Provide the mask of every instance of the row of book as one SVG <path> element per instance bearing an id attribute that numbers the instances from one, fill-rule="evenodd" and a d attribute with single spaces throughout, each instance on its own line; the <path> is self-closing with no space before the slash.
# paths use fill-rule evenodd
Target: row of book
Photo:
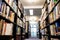
<path id="1" fill-rule="evenodd" d="M 0 15 L 1 15 L 6 18 L 13 22 L 14 22 L 14 17 L 15 13 L 14 12 L 10 10 L 10 7 L 6 5 L 6 4 L 1 2 L 0 5 Z"/>
<path id="2" fill-rule="evenodd" d="M 42 28 L 46 27 L 49 24 L 53 23 L 54 21 L 56 21 L 54 24 L 51 25 L 49 25 L 50 28 L 50 35 L 60 35 L 60 21 L 56 21 L 57 20 L 60 18 L 60 2 L 58 4 L 57 3 L 59 0 L 47 0 L 47 3 L 45 3 L 43 9 L 42 9 L 41 19 L 42 21 L 40 22 L 41 31 L 42 31 L 41 33 L 44 35 L 44 34 L 47 34 L 47 32 L 48 30 L 45 28 L 45 29 Z M 51 40 L 59 40 L 59 39 L 54 39 L 54 38 L 51 38 Z M 45 36 L 41 38 L 45 38 L 46 39 L 48 37 Z M 45 18 L 47 17 L 48 19 Z M 47 9 L 48 6 L 48 9 Z M 48 21 L 45 21 L 48 20 Z M 48 15 L 48 14 L 50 14 Z M 56 4 L 57 4 L 57 5 Z M 56 6 L 55 5 L 56 5 Z M 46 9 L 47 9 L 47 10 Z M 52 11 L 53 10 L 53 11 Z M 47 16 L 48 16 L 48 17 Z M 43 30 L 42 30 L 43 29 Z M 48 40 L 48 39 L 47 40 Z"/>
<path id="3" fill-rule="evenodd" d="M 15 1 L 17 0 L 4 0 L 15 10 L 13 11 L 17 12 L 17 8 L 18 6 L 20 10 L 23 11 L 23 9 L 24 9 L 22 4 L 20 0 Z M 17 1 L 18 1 L 18 2 L 17 3 Z"/>
<path id="4" fill-rule="evenodd" d="M 10 6 L 7 6 L 5 2 L 0 2 L 0 15 L 2 15 L 4 17 L 10 20 L 10 21 L 14 22 L 15 12 L 12 11 L 11 9 Z M 17 16 L 19 16 L 21 18 L 22 15 L 21 15 L 21 12 L 23 12 L 23 11 L 19 11 L 18 7 L 17 9 L 16 8 L 12 8 L 17 11 Z M 13 6 L 16 7 L 16 6 Z M 18 20 L 18 17 L 17 20 Z M 15 4 L 15 5 L 17 5 Z M 8 1 L 8 0 L 7 0 Z M 9 5 L 9 4 L 8 4 Z M 21 8 L 22 9 L 22 8 Z"/>
<path id="5" fill-rule="evenodd" d="M 49 17 L 50 23 L 54 21 L 60 17 L 60 3 L 58 3 L 56 7 L 55 7 L 53 12 L 50 13 Z M 49 7 L 50 6 L 49 10 L 48 11 L 52 9 L 53 4 L 49 3 L 51 4 L 47 6 Z M 54 1 L 54 4 L 56 2 L 57 4 L 57 1 Z"/>
<path id="6" fill-rule="evenodd" d="M 16 28 L 17 29 L 17 34 L 20 34 L 20 30 L 21 28 L 20 27 L 23 27 L 23 21 L 22 20 L 24 20 L 25 23 L 25 20 L 23 19 L 21 20 L 20 18 L 21 18 L 22 15 L 21 14 L 23 14 L 23 10 L 22 9 L 23 9 L 23 7 L 22 4 L 20 3 L 20 0 L 18 0 L 18 2 L 16 0 L 4 0 L 4 1 L 1 0 L 0 2 L 0 14 L 2 17 L 5 17 L 7 20 L 10 20 L 11 22 L 13 22 L 13 23 L 8 23 L 5 20 L 0 19 L 0 35 L 12 35 L 13 32 L 13 26 L 14 24 L 13 23 L 15 23 L 14 20 L 16 20 L 18 22 L 16 24 L 19 25 L 20 27 L 17 26 Z M 17 13 L 17 16 L 16 17 L 17 17 L 17 20 L 15 19 L 15 13 Z M 20 18 L 18 18 L 17 16 L 19 16 Z M 8 3 L 6 4 L 6 3 Z M 7 5 L 7 4 L 9 4 Z M 19 5 L 17 6 L 17 5 Z M 18 8 L 18 7 L 20 7 Z M 14 10 L 12 11 L 12 10 Z M 16 11 L 14 12 L 14 11 Z M 18 4 L 17 3 L 18 3 Z M 9 5 L 9 6 L 8 6 Z M 21 11 L 20 10 L 21 10 Z"/>
<path id="7" fill-rule="evenodd" d="M 12 32 L 13 28 L 13 24 L 12 23 L 8 23 L 4 21 L 6 20 L 1 20 L 0 18 L 0 35 L 12 35 L 13 30 Z"/>
<path id="8" fill-rule="evenodd" d="M 0 19 L 0 36 L 4 36 L 4 35 L 7 36 L 7 35 L 10 36 L 10 38 L 8 38 L 6 39 L 6 36 L 5 39 L 3 38 L 5 40 L 6 39 L 6 40 L 9 39 L 10 40 L 11 36 L 15 36 L 14 33 L 16 34 L 16 40 L 19 40 L 20 39 L 21 40 L 21 28 L 22 28 L 26 26 L 24 24 L 25 24 L 25 18 L 20 17 L 21 17 L 24 11 L 24 9 L 23 6 L 20 0 L 2 0 L 0 1 L 0 16 L 4 17 L 2 19 Z M 11 40 L 14 40 L 15 38 L 12 38 Z M 4 18 L 7 19 L 7 21 L 6 20 L 4 20 Z M 9 20 L 10 22 L 7 22 Z M 11 24 L 10 22 L 12 22 Z M 16 29 L 14 27 L 16 27 Z M 18 14 L 16 15 L 16 14 Z M 15 25 L 17 25 L 15 26 Z M 15 32 L 13 33 L 13 32 Z M 17 2 L 18 1 L 18 2 Z M 0 18 L 1 18 L 1 17 Z M 24 25 L 24 26 L 23 26 Z M 23 29 L 22 29 L 23 30 Z"/>

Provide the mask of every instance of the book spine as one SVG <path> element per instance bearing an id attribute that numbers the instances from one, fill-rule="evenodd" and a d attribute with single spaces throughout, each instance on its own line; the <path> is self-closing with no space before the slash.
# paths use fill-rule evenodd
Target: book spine
<path id="1" fill-rule="evenodd" d="M 0 16 L 2 13 L 2 2 L 0 2 Z"/>
<path id="2" fill-rule="evenodd" d="M 6 17 L 6 4 L 4 2 L 2 5 L 2 16 Z"/>
<path id="3" fill-rule="evenodd" d="M 6 24 L 8 23 L 4 22 L 3 23 L 3 28 L 2 35 L 5 35 L 6 29 Z"/>
<path id="4" fill-rule="evenodd" d="M 7 7 L 6 10 L 7 8 L 6 13 L 6 18 L 8 18 L 10 9 L 7 5 Z"/>
<path id="5" fill-rule="evenodd" d="M 2 34 L 2 30 L 3 26 L 2 27 L 3 23 L 3 20 L 0 20 L 0 36 Z"/>

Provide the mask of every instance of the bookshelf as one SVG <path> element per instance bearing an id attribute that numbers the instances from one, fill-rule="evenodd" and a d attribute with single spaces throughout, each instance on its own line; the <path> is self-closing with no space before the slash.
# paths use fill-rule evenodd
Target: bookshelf
<path id="1" fill-rule="evenodd" d="M 60 12 L 59 12 L 60 11 L 60 0 L 46 0 L 46 2 L 44 4 L 43 8 L 42 9 L 41 19 L 42 21 L 40 22 L 41 31 L 42 31 L 42 33 L 46 33 L 46 34 L 43 34 L 43 37 L 42 38 L 45 38 L 45 40 L 60 40 L 60 21 L 59 20 L 60 20 Z M 44 30 L 43 32 L 42 30 Z M 43 9 L 45 9 L 43 10 Z M 44 15 L 44 14 L 46 14 Z M 46 4 L 46 5 L 45 5 Z M 45 13 L 46 12 L 46 13 Z M 48 35 L 47 34 L 48 34 Z M 47 39 L 46 38 L 47 38 Z"/>
<path id="2" fill-rule="evenodd" d="M 0 24 L 1 26 L 0 26 L 0 38 L 1 40 L 18 40 L 19 39 L 22 40 L 22 36 L 23 34 L 22 34 L 23 32 L 22 32 L 24 29 L 23 26 L 25 22 L 25 20 L 23 19 L 24 18 L 23 12 L 24 13 L 24 9 L 23 6 L 20 0 L 2 0 L 0 1 Z M 24 21 L 23 20 L 24 20 Z"/>

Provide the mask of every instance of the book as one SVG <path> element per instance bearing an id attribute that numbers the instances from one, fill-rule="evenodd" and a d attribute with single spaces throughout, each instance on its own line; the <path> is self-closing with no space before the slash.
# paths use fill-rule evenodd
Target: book
<path id="1" fill-rule="evenodd" d="M 8 3 L 10 1 L 8 0 L 4 0 Z"/>
<path id="2" fill-rule="evenodd" d="M 40 23 L 41 29 L 45 27 L 44 26 L 43 22 Z"/>
<path id="3" fill-rule="evenodd" d="M 12 8 L 13 0 L 5 0 L 9 6 L 10 5 Z"/>
<path id="4" fill-rule="evenodd" d="M 53 12 L 49 15 L 49 20 L 51 24 L 54 20 L 54 16 Z"/>
<path id="5" fill-rule="evenodd" d="M 15 16 L 14 12 L 10 11 L 9 14 L 9 20 L 13 22 L 14 22 L 14 16 Z"/>
<path id="6" fill-rule="evenodd" d="M 6 17 L 8 20 L 10 10 L 9 6 L 6 6 Z"/>
<path id="7" fill-rule="evenodd" d="M 25 30 L 27 34 L 28 30 L 28 26 L 29 24 L 27 20 L 26 23 L 26 30 Z"/>
<path id="8" fill-rule="evenodd" d="M 24 15 L 23 20 L 24 24 L 26 20 L 26 19 Z"/>
<path id="9" fill-rule="evenodd" d="M 49 1 L 51 0 L 47 0 L 47 3 L 51 2 Z"/>
<path id="10" fill-rule="evenodd" d="M 16 36 L 16 40 L 21 40 L 21 36 Z"/>
<path id="11" fill-rule="evenodd" d="M 18 12 L 17 14 L 21 19 L 21 13 L 18 8 Z"/>
<path id="12" fill-rule="evenodd" d="M 23 23 L 20 19 L 20 26 L 23 27 Z"/>
<path id="13" fill-rule="evenodd" d="M 56 35 L 56 27 L 53 23 L 53 25 L 50 25 L 50 29 L 51 35 Z"/>
<path id="14" fill-rule="evenodd" d="M 2 35 L 5 35 L 6 30 L 6 26 L 7 24 L 4 20 L 3 24 Z"/>
<path id="15" fill-rule="evenodd" d="M 17 0 L 14 0 L 12 4 L 12 8 L 17 14 L 17 5 L 15 4 L 17 4 L 16 1 Z"/>
<path id="16" fill-rule="evenodd" d="M 17 32 L 15 33 L 18 35 L 20 35 L 21 31 L 20 27 L 16 27 Z"/>
<path id="17" fill-rule="evenodd" d="M 0 36 L 2 34 L 3 22 L 4 21 L 0 19 Z"/>
<path id="18" fill-rule="evenodd" d="M 54 22 L 56 19 L 56 6 L 53 11 L 54 18 Z"/>
<path id="19" fill-rule="evenodd" d="M 2 2 L 0 2 L 0 16 L 2 13 Z"/>
<path id="20" fill-rule="evenodd" d="M 19 9 L 21 5 L 21 1 L 19 0 L 18 0 L 18 5 Z"/>
<path id="21" fill-rule="evenodd" d="M 54 4 L 53 0 L 50 0 L 50 4 L 48 6 L 48 11 L 50 14 L 50 12 L 54 6 Z"/>
<path id="22" fill-rule="evenodd" d="M 6 4 L 4 3 L 2 3 L 2 16 L 5 17 L 6 17 Z"/>
<path id="23" fill-rule="evenodd" d="M 57 20 L 60 16 L 60 2 L 56 7 L 56 18 Z"/>
<path id="24" fill-rule="evenodd" d="M 60 21 L 58 21 L 54 24 L 56 24 L 56 32 L 60 32 Z"/>
<path id="25" fill-rule="evenodd" d="M 20 20 L 21 19 L 17 18 L 17 23 L 20 27 Z"/>
<path id="26" fill-rule="evenodd" d="M 56 2 L 60 0 L 53 0 L 54 4 L 58 3 Z"/>
<path id="27" fill-rule="evenodd" d="M 12 32 L 13 28 L 13 24 L 12 23 L 8 23 L 7 22 L 6 27 L 5 35 L 12 35 L 12 34 L 13 30 Z"/>
<path id="28" fill-rule="evenodd" d="M 23 13 L 24 13 L 24 9 L 22 4 L 20 0 L 18 0 L 18 6 L 22 12 Z"/>

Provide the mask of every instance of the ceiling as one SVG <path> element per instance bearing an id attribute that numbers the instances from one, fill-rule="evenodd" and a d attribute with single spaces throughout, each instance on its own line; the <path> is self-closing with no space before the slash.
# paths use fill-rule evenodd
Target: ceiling
<path id="1" fill-rule="evenodd" d="M 22 3 L 24 8 L 42 8 L 43 4 L 44 4 L 45 0 L 21 0 Z"/>
<path id="2" fill-rule="evenodd" d="M 42 11 L 41 7 L 42 9 L 43 6 L 45 2 L 45 0 L 21 0 L 21 2 L 23 5 L 24 9 L 24 13 L 26 16 L 30 16 L 30 17 L 35 16 L 40 17 L 40 16 L 42 13 L 41 9 Z M 29 10 L 32 9 L 33 9 L 33 15 L 31 16 Z"/>

